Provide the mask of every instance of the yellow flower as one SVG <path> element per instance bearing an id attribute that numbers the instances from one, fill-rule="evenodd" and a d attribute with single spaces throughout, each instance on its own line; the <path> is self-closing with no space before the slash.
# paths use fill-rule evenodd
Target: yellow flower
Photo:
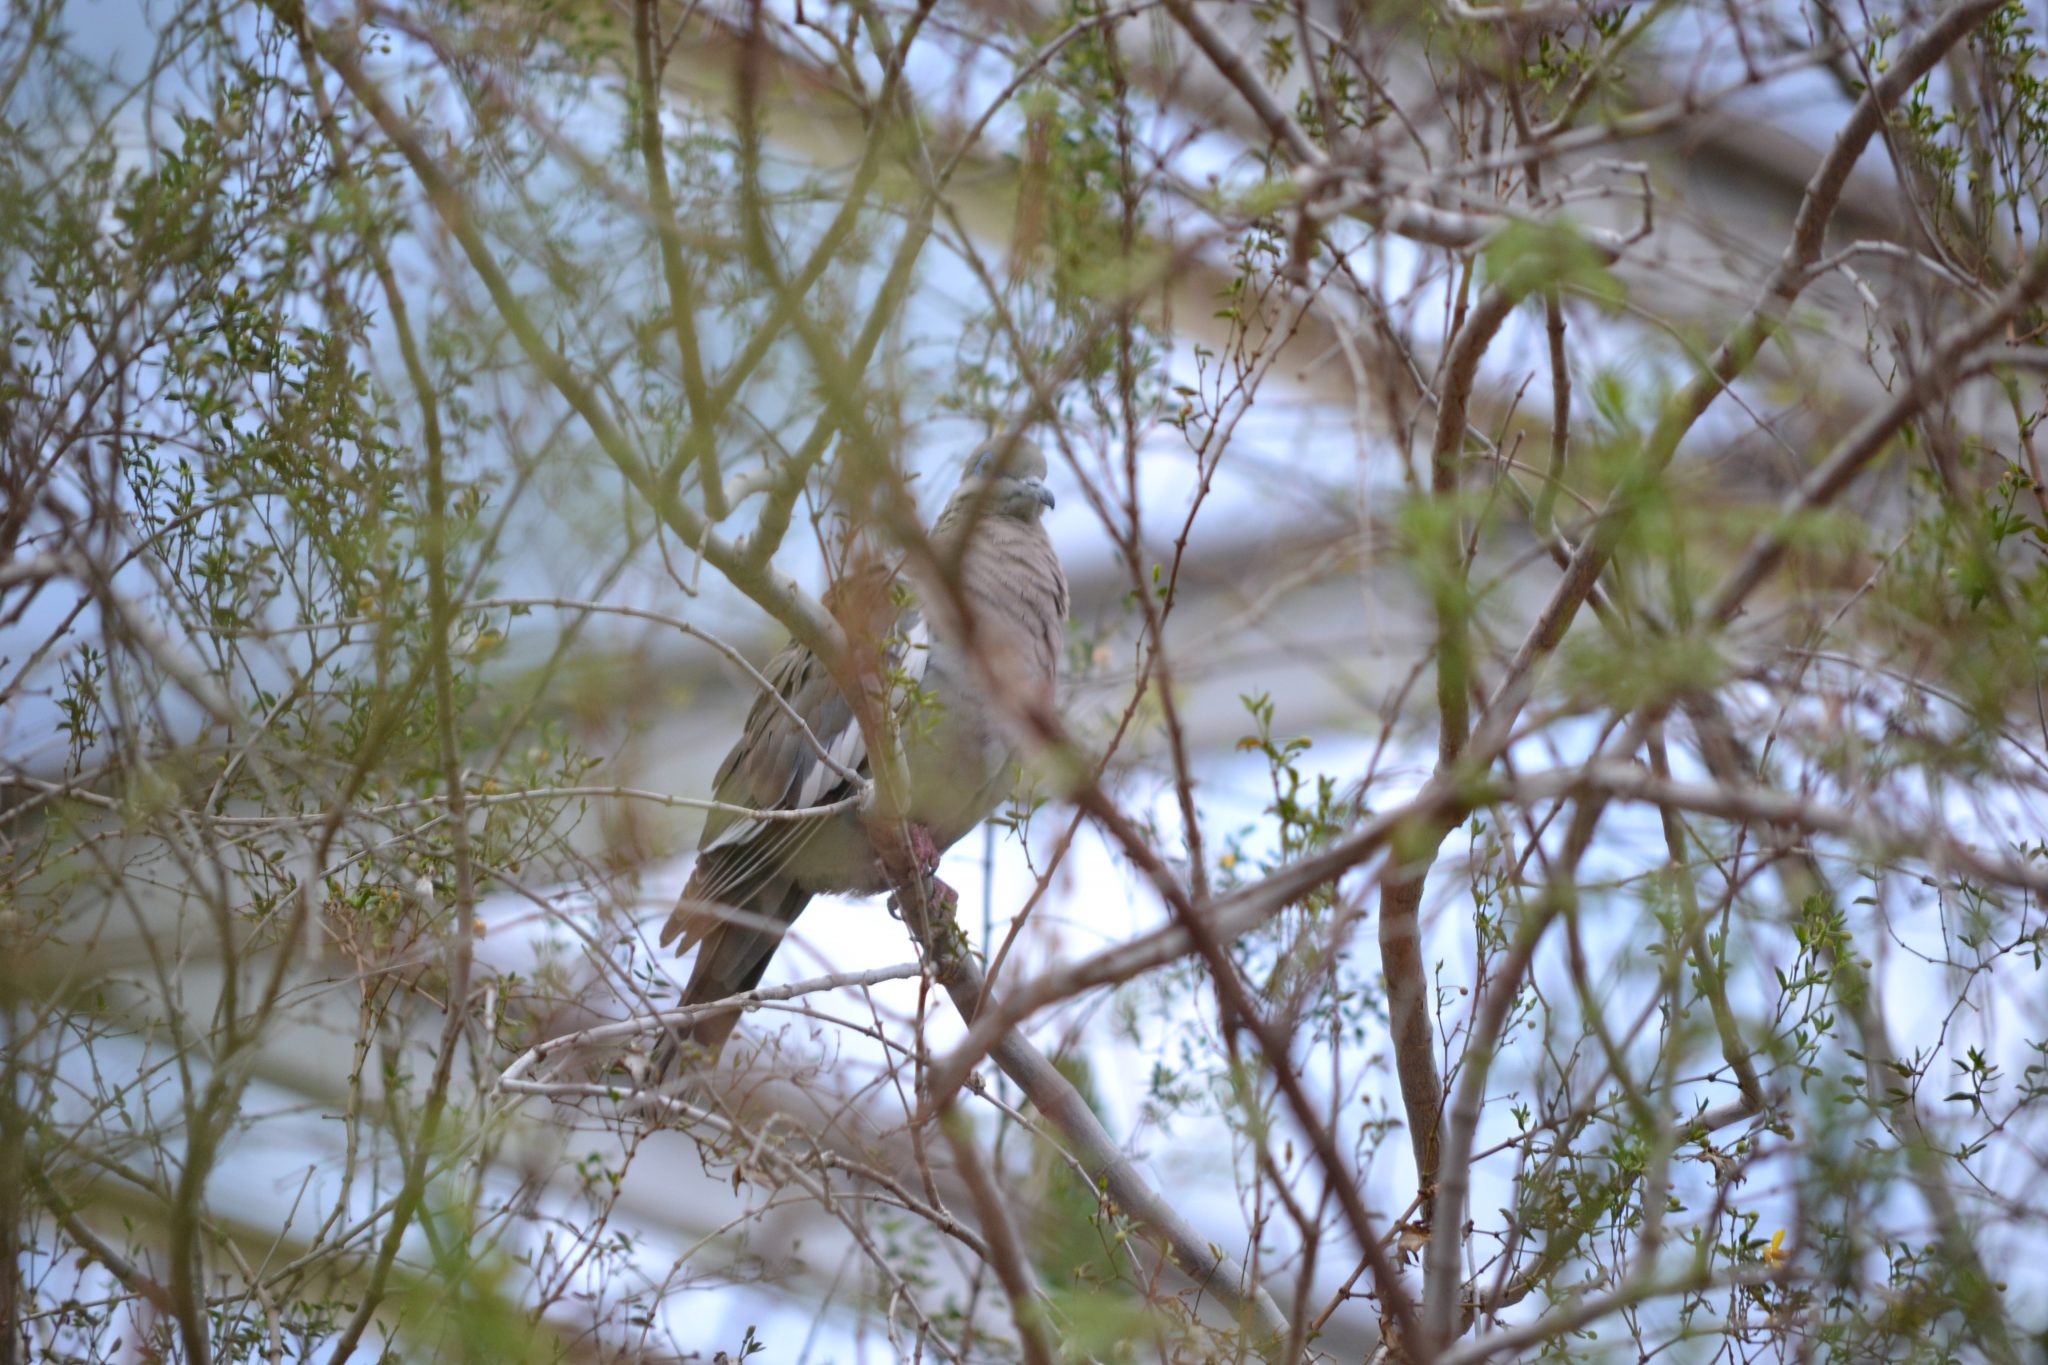
<path id="1" fill-rule="evenodd" d="M 1789 1254 L 1783 1249 L 1787 1231 L 1781 1228 L 1774 1235 L 1769 1245 L 1762 1253 L 1762 1261 L 1768 1267 L 1774 1269 L 1784 1264 Z"/>

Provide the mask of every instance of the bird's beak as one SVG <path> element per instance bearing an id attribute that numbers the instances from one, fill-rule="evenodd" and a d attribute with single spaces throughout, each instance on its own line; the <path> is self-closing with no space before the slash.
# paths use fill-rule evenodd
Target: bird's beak
<path id="1" fill-rule="evenodd" d="M 1034 481 L 1033 489 L 1037 498 L 1045 510 L 1050 510 L 1056 507 L 1056 498 L 1052 491 L 1042 482 Z"/>

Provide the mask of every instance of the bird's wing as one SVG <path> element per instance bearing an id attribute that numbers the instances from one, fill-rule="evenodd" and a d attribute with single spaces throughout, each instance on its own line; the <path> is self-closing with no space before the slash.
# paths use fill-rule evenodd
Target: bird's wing
<path id="1" fill-rule="evenodd" d="M 866 775 L 868 754 L 856 714 L 819 660 L 808 650 L 793 644 L 771 663 L 766 675 L 775 695 L 763 692 L 752 706 L 740 736 L 716 773 L 713 795 L 718 802 L 763 811 L 789 811 L 829 804 L 852 794 L 853 785 L 817 752 L 821 746 L 842 769 Z M 790 863 L 826 819 L 776 820 L 714 810 L 707 819 L 700 841 L 698 862 L 680 904 L 661 933 L 663 945 L 679 937 L 678 952 L 688 949 L 719 920 L 693 905 L 743 905 Z M 902 605 L 882 649 L 884 670 L 898 698 L 913 696 L 923 678 L 931 647 L 925 616 L 914 605 Z"/>

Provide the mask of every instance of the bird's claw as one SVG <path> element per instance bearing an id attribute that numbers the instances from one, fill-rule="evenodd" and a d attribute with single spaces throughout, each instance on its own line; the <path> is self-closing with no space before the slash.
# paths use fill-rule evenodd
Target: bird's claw
<path id="1" fill-rule="evenodd" d="M 927 874 L 923 879 L 922 885 L 925 910 L 935 913 L 939 919 L 949 919 L 955 914 L 959 901 L 959 895 L 950 885 L 934 876 Z M 887 906 L 891 914 L 900 919 L 904 912 L 903 892 L 891 892 L 888 898 Z"/>
<path id="2" fill-rule="evenodd" d="M 917 867 L 927 878 L 937 871 L 941 859 L 941 853 L 930 830 L 922 824 L 912 823 L 908 829 L 908 840 L 911 853 Z"/>
<path id="3" fill-rule="evenodd" d="M 933 878 L 941 859 L 941 851 L 929 829 L 921 824 L 911 823 L 905 827 L 904 851 L 909 855 L 910 869 L 916 873 L 918 879 L 927 882 Z M 882 855 L 878 849 L 875 864 L 877 874 L 886 882 L 901 885 L 902 867 L 894 865 L 892 857 Z M 892 907 L 895 899 L 891 896 Z"/>

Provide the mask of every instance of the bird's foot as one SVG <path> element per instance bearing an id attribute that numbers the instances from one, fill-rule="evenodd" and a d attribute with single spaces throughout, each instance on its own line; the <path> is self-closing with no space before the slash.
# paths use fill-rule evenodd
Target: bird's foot
<path id="1" fill-rule="evenodd" d="M 936 876 L 926 875 L 922 880 L 925 902 L 930 910 L 943 917 L 951 917 L 957 909 L 959 898 L 958 892 Z M 900 918 L 904 909 L 902 891 L 890 893 L 886 904 L 890 912 Z"/>
<path id="2" fill-rule="evenodd" d="M 926 826 L 912 822 L 908 828 L 908 840 L 912 856 L 919 870 L 929 878 L 939 868 L 941 853 L 931 832 Z"/>
<path id="3" fill-rule="evenodd" d="M 965 940 L 955 919 L 960 896 L 949 884 L 929 874 L 922 881 L 922 905 L 912 904 L 906 907 L 901 893 L 891 894 L 888 904 L 891 912 L 904 921 L 918 944 L 926 967 L 937 981 L 949 981 L 958 969 L 960 955 L 965 949 Z"/>
<path id="4" fill-rule="evenodd" d="M 928 827 L 912 822 L 905 827 L 904 851 L 909 855 L 910 869 L 915 871 L 919 880 L 930 883 L 941 861 L 941 851 Z M 875 862 L 877 876 L 886 884 L 903 885 L 901 877 L 902 868 L 892 865 L 892 858 L 877 856 Z M 891 902 L 893 908 L 896 898 L 892 895 Z"/>

